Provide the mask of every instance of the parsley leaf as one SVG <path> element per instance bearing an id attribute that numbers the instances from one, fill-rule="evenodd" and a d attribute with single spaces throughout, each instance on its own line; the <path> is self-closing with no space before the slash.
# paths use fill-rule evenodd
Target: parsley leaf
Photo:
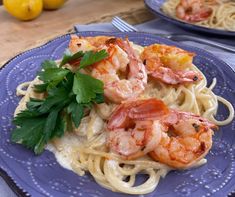
<path id="1" fill-rule="evenodd" d="M 39 73 L 39 79 L 45 82 L 59 82 L 64 79 L 64 78 L 70 71 L 67 69 L 60 68 L 56 67 L 57 68 L 48 68 L 40 72 Z"/>
<path id="2" fill-rule="evenodd" d="M 84 114 L 84 108 L 82 104 L 78 104 L 77 102 L 72 102 L 68 107 L 68 113 L 71 113 L 71 117 L 74 124 L 76 128 L 80 125 L 81 119 L 83 118 Z"/>
<path id="3" fill-rule="evenodd" d="M 85 67 L 93 64 L 102 60 L 107 57 L 108 57 L 108 52 L 107 54 L 106 50 L 102 50 L 97 52 L 90 51 L 86 52 L 82 58 L 81 60 L 79 69 L 81 69 L 85 68 Z"/>
<path id="4" fill-rule="evenodd" d="M 57 109 L 53 109 L 55 110 L 50 111 L 50 113 L 49 113 L 45 122 L 44 129 L 43 128 L 44 136 L 45 140 L 47 141 L 52 137 L 52 133 L 54 130 L 56 125 L 56 121 L 58 116 L 59 110 Z"/>
<path id="5" fill-rule="evenodd" d="M 41 113 L 36 114 L 31 112 L 27 109 L 17 115 L 13 122 L 19 127 L 16 127 L 11 136 L 11 140 L 14 142 L 23 144 L 25 146 L 30 149 L 34 150 L 35 154 L 40 154 L 43 150 L 47 142 L 55 136 L 60 136 L 64 133 L 65 125 L 59 114 L 59 110 L 53 110 L 49 113 L 45 114 L 39 114 Z"/>
<path id="6" fill-rule="evenodd" d="M 48 86 L 49 86 L 49 83 L 45 83 L 41 84 L 38 84 L 34 85 L 34 89 L 35 91 L 40 93 L 41 92 L 45 92 L 46 91 Z"/>
<path id="7" fill-rule="evenodd" d="M 82 57 L 84 54 L 82 51 L 80 51 L 74 54 L 70 54 L 72 53 L 70 51 L 66 51 L 60 64 L 59 67 L 61 67 L 66 64 L 78 59 Z"/>
<path id="8" fill-rule="evenodd" d="M 57 65 L 55 61 L 51 60 L 44 60 L 46 61 L 42 62 L 41 66 L 44 70 L 52 68 L 57 68 Z"/>
<path id="9" fill-rule="evenodd" d="M 21 122 L 19 118 L 18 120 L 18 117 L 15 118 L 14 123 L 18 126 L 13 132 L 11 136 L 11 140 L 14 142 L 23 144 L 25 146 L 30 149 L 33 149 L 35 153 L 41 152 L 35 147 L 39 144 L 39 142 L 44 144 L 47 142 L 40 142 L 40 140 L 43 135 L 43 129 L 45 125 L 45 123 L 46 117 L 40 116 L 36 117 L 30 117 L 28 120 L 25 116 L 24 119 L 24 121 L 22 123 L 18 124 L 17 123 Z M 23 112 L 26 114 L 26 111 Z"/>
<path id="10" fill-rule="evenodd" d="M 49 60 L 45 60 L 41 65 L 43 69 L 43 70 L 38 73 L 39 79 L 45 83 L 41 84 L 38 84 L 34 86 L 36 92 L 45 92 L 47 89 L 55 87 L 58 84 L 71 72 L 67 69 L 62 68 L 58 68 L 55 61 Z"/>
<path id="11" fill-rule="evenodd" d="M 100 94 L 103 93 L 103 82 L 88 75 L 77 72 L 74 77 L 73 88 L 73 92 L 76 96 L 76 101 L 79 103 L 88 103 L 92 101 L 92 99 L 94 99 L 96 98 L 96 94 Z"/>
<path id="12" fill-rule="evenodd" d="M 62 137 L 64 134 L 66 127 L 66 123 L 64 119 L 65 118 L 61 116 L 63 115 L 59 115 L 57 118 L 55 128 L 53 132 L 52 131 L 52 136 L 55 137 Z"/>
<path id="13" fill-rule="evenodd" d="M 51 107 L 63 108 L 66 104 L 70 102 L 70 99 L 72 99 L 69 95 L 70 91 L 63 88 L 55 88 L 48 91 L 48 96 L 40 106 L 38 109 L 39 112 L 44 113 L 49 111 L 53 108 Z"/>
<path id="14" fill-rule="evenodd" d="M 94 97 L 93 102 L 98 103 L 96 104 L 104 103 L 104 94 L 102 93 L 98 94 L 100 93 L 97 93 L 95 99 Z"/>
<path id="15" fill-rule="evenodd" d="M 63 136 L 66 130 L 73 130 L 73 125 L 78 128 L 84 115 L 84 111 L 86 108 L 90 109 L 94 103 L 100 103 L 104 102 L 103 87 L 103 82 L 88 75 L 80 73 L 80 69 L 95 63 L 107 57 L 107 51 L 103 50 L 98 52 L 94 52 L 90 51 L 86 52 L 79 51 L 73 55 L 70 52 L 65 54 L 60 65 L 61 66 L 74 63 L 79 64 L 79 68 L 75 73 L 65 68 L 58 67 L 55 61 L 49 60 L 44 61 L 41 66 L 43 70 L 38 73 L 39 79 L 44 83 L 36 85 L 34 90 L 37 92 L 44 92 L 46 96 L 44 99 L 40 99 L 30 98 L 26 105 L 26 109 L 22 111 L 14 118 L 13 122 L 16 126 L 12 133 L 11 138 L 13 142 L 19 143 L 32 150 L 37 154 L 40 154 L 43 150 L 48 141 L 54 138 Z"/>

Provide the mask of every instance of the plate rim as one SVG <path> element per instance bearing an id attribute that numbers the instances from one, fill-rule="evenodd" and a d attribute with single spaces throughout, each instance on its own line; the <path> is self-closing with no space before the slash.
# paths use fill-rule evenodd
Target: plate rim
<path id="1" fill-rule="evenodd" d="M 156 35 L 152 33 L 144 32 L 124 32 L 114 31 L 110 32 L 106 31 L 82 31 L 80 32 L 72 32 L 57 36 L 45 42 L 40 45 L 27 50 L 20 53 L 9 59 L 8 61 L 4 63 L 0 69 L 0 73 L 5 69 L 6 69 L 8 64 L 15 60 L 19 57 L 23 55 L 38 49 L 42 49 L 52 42 L 58 39 L 74 34 L 103 34 L 101 35 L 108 34 L 123 34 L 123 35 L 128 34 L 135 35 L 133 34 L 140 35 L 153 36 L 160 39 L 169 41 L 169 42 L 178 44 L 182 45 L 186 47 L 191 47 L 202 52 L 209 54 L 210 56 L 223 63 L 232 73 L 235 77 L 235 71 L 231 68 L 229 64 L 208 51 L 191 45 L 178 42 Z M 15 181 L 11 174 L 10 169 L 0 167 L 0 175 L 4 180 L 6 183 L 12 190 L 16 195 L 22 197 L 31 196 L 31 194 L 27 191 L 19 184 Z M 228 196 L 233 195 L 231 196 L 235 195 L 235 185 L 231 188 L 231 192 L 228 192 Z"/>
<path id="2" fill-rule="evenodd" d="M 174 24 L 175 25 L 179 26 L 184 29 L 189 29 L 192 31 L 202 32 L 204 33 L 217 35 L 221 36 L 225 35 L 231 37 L 235 37 L 235 31 L 223 30 L 201 26 L 190 23 L 189 23 L 179 20 L 167 15 L 161 11 L 158 11 L 154 9 L 150 3 L 156 0 L 144 0 L 144 3 L 147 8 L 154 14 L 165 20 L 166 20 Z"/>

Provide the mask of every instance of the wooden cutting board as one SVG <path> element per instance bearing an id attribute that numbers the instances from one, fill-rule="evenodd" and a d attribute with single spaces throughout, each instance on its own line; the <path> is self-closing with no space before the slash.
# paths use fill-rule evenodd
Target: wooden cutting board
<path id="1" fill-rule="evenodd" d="M 2 65 L 11 58 L 21 52 L 39 45 L 59 35 L 64 34 L 73 30 L 73 24 L 85 24 L 111 21 L 112 17 L 116 15 L 120 16 L 124 19 L 133 24 L 136 24 L 144 22 L 153 18 L 153 15 L 145 8 L 143 0 L 69 0 L 61 9 L 54 11 L 44 11 L 36 20 L 25 22 L 17 20 L 7 13 L 3 6 L 0 6 L 0 41 L 1 45 L 0 60 L 0 66 Z"/>

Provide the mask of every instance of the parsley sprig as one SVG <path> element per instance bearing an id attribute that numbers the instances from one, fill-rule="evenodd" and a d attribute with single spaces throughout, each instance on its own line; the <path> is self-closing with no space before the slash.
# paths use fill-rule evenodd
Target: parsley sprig
<path id="1" fill-rule="evenodd" d="M 46 144 L 55 137 L 59 137 L 63 136 L 66 130 L 71 130 L 73 124 L 78 127 L 84 115 L 84 110 L 91 107 L 95 103 L 100 103 L 104 102 L 103 91 L 103 82 L 86 74 L 81 73 L 80 70 L 100 61 L 108 56 L 107 52 L 104 50 L 96 52 L 91 51 L 85 52 L 80 51 L 72 55 L 71 53 L 67 52 L 64 55 L 59 67 L 57 65 L 55 61 L 47 60 L 42 63 L 42 69 L 38 74 L 39 78 L 43 83 L 39 85 L 35 85 L 35 91 L 38 92 L 44 93 L 48 96 L 43 100 L 31 98 L 26 105 L 26 109 L 22 111 L 14 118 L 13 122 L 16 126 L 12 133 L 11 138 L 13 142 L 19 143 L 32 150 L 37 154 L 42 153 Z M 74 61 L 78 67 L 76 73 L 66 68 L 62 67 L 66 64 L 74 64 Z"/>

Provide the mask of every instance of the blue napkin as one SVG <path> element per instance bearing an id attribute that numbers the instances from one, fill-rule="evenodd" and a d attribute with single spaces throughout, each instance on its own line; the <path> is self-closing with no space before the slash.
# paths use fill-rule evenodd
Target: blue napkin
<path id="1" fill-rule="evenodd" d="M 160 19 L 154 19 L 154 20 L 141 24 L 135 26 L 137 29 L 144 32 L 155 33 L 170 34 L 168 33 L 186 34 L 195 36 L 200 37 L 199 34 L 192 33 L 181 28 L 177 26 L 170 24 L 167 22 Z M 213 47 L 198 43 L 189 41 L 184 41 L 182 42 L 191 45 L 196 46 L 196 47 L 204 49 L 212 53 L 219 58 L 223 60 L 227 63 L 235 70 L 235 54 Z M 105 32 L 119 31 L 114 27 L 113 27 L 111 23 L 101 23 L 97 24 L 81 25 L 78 24 L 74 27 L 77 32 L 84 31 L 107 31 Z M 214 36 L 210 36 L 210 39 L 225 44 L 235 47 L 235 38 L 230 37 L 226 37 L 212 38 Z"/>

